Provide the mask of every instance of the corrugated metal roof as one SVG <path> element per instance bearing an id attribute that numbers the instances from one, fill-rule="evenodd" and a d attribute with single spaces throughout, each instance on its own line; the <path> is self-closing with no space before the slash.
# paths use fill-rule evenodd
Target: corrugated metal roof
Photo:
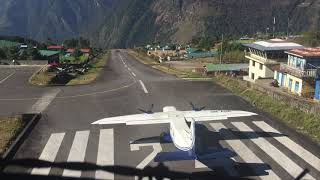
<path id="1" fill-rule="evenodd" d="M 61 53 L 59 51 L 55 51 L 45 50 L 39 50 L 39 53 L 43 56 L 47 56 L 47 57 L 55 55 Z"/>
<path id="2" fill-rule="evenodd" d="M 206 67 L 207 72 L 211 72 L 224 71 L 230 71 L 245 70 L 249 68 L 249 64 L 245 63 L 241 63 L 243 64 L 206 64 L 205 69 Z"/>
<path id="3" fill-rule="evenodd" d="M 305 57 L 320 57 L 320 48 L 306 48 L 302 49 L 294 49 L 286 52 L 286 53 L 295 55 Z"/>
<path id="4" fill-rule="evenodd" d="M 259 41 L 249 44 L 244 44 L 244 46 L 256 49 L 262 51 L 267 51 L 284 50 L 297 49 L 301 49 L 305 47 L 301 45 L 296 43 L 290 42 L 285 41 L 280 39 L 270 39 L 272 40 L 264 41 Z"/>
<path id="5" fill-rule="evenodd" d="M 21 45 L 22 43 L 15 42 L 11 41 L 4 40 L 0 40 L 0 45 L 1 49 L 3 47 L 12 47 Z"/>

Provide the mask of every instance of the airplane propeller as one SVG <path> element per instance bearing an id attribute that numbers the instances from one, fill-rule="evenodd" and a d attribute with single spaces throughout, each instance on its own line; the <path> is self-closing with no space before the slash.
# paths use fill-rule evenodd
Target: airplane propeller
<path id="1" fill-rule="evenodd" d="M 144 113 L 148 114 L 152 114 L 155 112 L 152 111 L 154 106 L 154 104 L 151 104 L 150 108 L 147 110 L 142 109 L 138 108 L 138 110 Z"/>
<path id="2" fill-rule="evenodd" d="M 201 111 L 205 109 L 206 107 L 205 106 L 201 107 L 196 107 L 191 101 L 190 104 L 192 106 L 192 110 L 195 111 Z"/>

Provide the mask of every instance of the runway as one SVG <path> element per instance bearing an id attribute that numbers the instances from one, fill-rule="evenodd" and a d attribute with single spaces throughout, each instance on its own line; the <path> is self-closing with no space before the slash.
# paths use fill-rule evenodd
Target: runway
<path id="1" fill-rule="evenodd" d="M 280 123 L 275 119 L 254 107 L 239 97 L 220 86 L 209 81 L 204 82 L 182 80 L 154 69 L 135 60 L 127 54 L 125 50 L 117 51 L 113 49 L 111 58 L 98 79 L 94 84 L 70 87 L 35 87 L 25 83 L 26 78 L 36 69 L 21 71 L 14 70 L 0 73 L 0 80 L 7 77 L 14 72 L 16 73 L 0 84 L 0 114 L 8 114 L 18 112 L 41 112 L 43 117 L 36 126 L 15 155 L 15 159 L 27 158 L 47 160 L 53 162 L 89 162 L 101 165 L 113 165 L 134 167 L 140 169 L 150 166 L 157 166 L 153 159 L 157 152 L 175 151 L 174 144 L 155 144 L 130 146 L 129 142 L 138 138 L 157 136 L 169 128 L 168 124 L 158 124 L 134 126 L 118 125 L 91 125 L 95 121 L 107 117 L 139 113 L 138 108 L 146 109 L 153 103 L 155 112 L 162 111 L 163 106 L 174 106 L 180 110 L 191 110 L 189 102 L 214 110 L 242 110 L 254 112 L 259 116 L 235 118 L 227 120 L 201 123 L 197 127 L 198 136 L 196 140 L 199 146 L 206 148 L 228 148 L 236 153 L 235 158 L 211 160 L 207 162 L 193 161 L 182 161 L 166 162 L 164 166 L 174 171 L 191 172 L 214 171 L 234 177 L 249 177 L 255 179 L 291 179 L 297 176 L 306 168 L 310 171 L 305 178 L 310 179 L 317 179 L 320 175 L 320 157 L 319 146 L 311 142 Z M 132 177 L 108 173 L 100 171 L 78 171 L 54 168 L 27 168 L 20 168 L 13 170 L 33 174 L 109 179 L 136 179 Z M 9 167 L 6 171 L 13 171 Z"/>

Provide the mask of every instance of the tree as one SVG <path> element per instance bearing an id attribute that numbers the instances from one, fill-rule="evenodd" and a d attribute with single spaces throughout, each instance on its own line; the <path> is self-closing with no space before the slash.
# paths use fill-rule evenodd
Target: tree
<path id="1" fill-rule="evenodd" d="M 4 49 L 0 49 L 0 59 L 6 59 L 7 57 L 6 53 Z"/>
<path id="2" fill-rule="evenodd" d="M 78 40 L 73 38 L 69 39 L 68 39 L 63 42 L 63 45 L 68 48 L 74 48 L 78 46 Z"/>
<path id="3" fill-rule="evenodd" d="M 18 59 L 19 57 L 19 48 L 17 47 L 10 47 L 8 51 L 7 58 L 10 60 Z"/>
<path id="4" fill-rule="evenodd" d="M 19 58 L 21 60 L 26 60 L 28 58 L 28 54 L 27 50 L 23 49 L 21 51 L 20 49 Z"/>
<path id="5" fill-rule="evenodd" d="M 78 48 L 76 48 L 74 52 L 73 51 L 72 56 L 76 57 L 74 58 L 79 58 L 81 55 L 80 49 Z"/>
<path id="6" fill-rule="evenodd" d="M 40 60 L 44 58 L 42 56 L 36 48 L 31 48 L 30 53 L 31 56 L 29 57 L 33 60 Z"/>
<path id="7" fill-rule="evenodd" d="M 303 37 L 302 41 L 304 42 L 301 42 L 307 46 L 316 47 L 320 45 L 320 31 L 314 30 L 310 30 L 308 31 L 304 33 L 303 32 Z"/>

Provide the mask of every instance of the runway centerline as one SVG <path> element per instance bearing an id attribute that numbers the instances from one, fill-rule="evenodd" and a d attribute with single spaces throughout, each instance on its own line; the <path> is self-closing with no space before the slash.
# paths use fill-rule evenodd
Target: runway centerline
<path id="1" fill-rule="evenodd" d="M 144 84 L 141 80 L 139 80 L 140 84 L 141 85 L 144 92 L 144 93 L 148 94 L 149 93 Z"/>

